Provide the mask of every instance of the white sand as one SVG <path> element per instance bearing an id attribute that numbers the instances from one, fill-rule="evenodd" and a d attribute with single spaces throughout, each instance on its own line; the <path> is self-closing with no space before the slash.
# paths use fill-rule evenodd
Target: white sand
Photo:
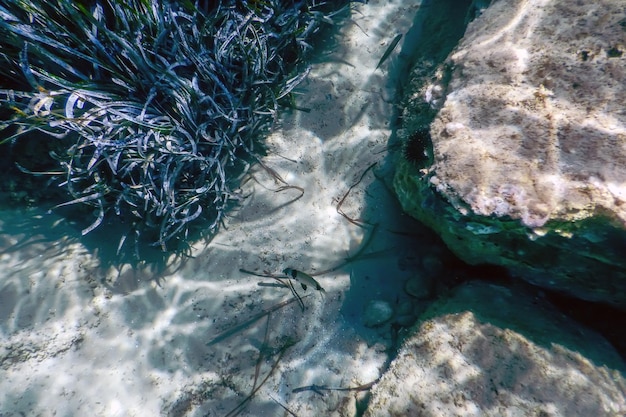
<path id="1" fill-rule="evenodd" d="M 292 297 L 287 289 L 276 286 L 275 280 L 242 274 L 239 268 L 277 273 L 289 266 L 314 274 L 343 263 L 345 258 L 356 253 L 373 229 L 356 227 L 336 212 L 337 202 L 370 165 L 385 159 L 393 91 L 387 87 L 386 72 L 401 48 L 379 70 L 373 71 L 391 39 L 410 28 L 420 1 L 371 1 L 368 5 L 354 4 L 352 17 L 341 30 L 338 48 L 325 63 L 316 64 L 302 86 L 298 105 L 312 110 L 285 115 L 278 130 L 269 139 L 271 152 L 264 162 L 291 184 L 305 189 L 304 197 L 289 204 L 299 191 L 271 192 L 279 186 L 261 168 L 254 171 L 259 184 L 249 180 L 244 191 L 253 194 L 208 247 L 198 244 L 192 260 L 172 263 L 164 273 L 107 268 L 79 242 L 64 237 L 69 227 L 54 214 L 41 213 L 38 218 L 7 211 L 0 214 L 0 415 L 92 416 L 225 415 L 250 394 L 258 368 L 257 386 L 266 377 L 279 357 L 280 346 L 294 345 L 285 350 L 274 371 L 240 415 L 269 416 L 288 415 L 279 402 L 298 416 L 349 415 L 354 412 L 356 392 L 328 390 L 323 397 L 311 390 L 293 393 L 292 389 L 313 384 L 334 387 L 358 386 L 378 379 L 388 359 L 386 350 L 391 343 L 390 325 L 368 330 L 359 323 L 363 308 L 371 300 L 385 300 L 397 308 L 397 301 L 407 300 L 402 284 L 418 270 L 414 240 L 388 231 L 410 232 L 392 197 L 371 170 L 347 198 L 342 208 L 349 216 L 380 224 L 365 252 L 377 254 L 316 277 L 327 293 L 298 289 L 306 305 L 305 312 L 294 302 L 241 328 L 233 327 Z M 161 287 L 149 280 L 158 277 Z"/>

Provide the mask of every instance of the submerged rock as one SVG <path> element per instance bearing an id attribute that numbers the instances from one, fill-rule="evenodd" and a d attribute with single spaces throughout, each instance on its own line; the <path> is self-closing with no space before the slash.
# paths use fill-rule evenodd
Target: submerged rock
<path id="1" fill-rule="evenodd" d="M 362 318 L 363 324 L 367 327 L 375 327 L 381 325 L 389 320 L 393 317 L 394 311 L 392 307 L 388 302 L 381 300 L 373 300 L 368 303 L 366 307 Z"/>
<path id="2" fill-rule="evenodd" d="M 432 297 L 432 289 L 430 285 L 431 283 L 426 280 L 418 278 L 413 278 L 408 280 L 405 284 L 404 289 L 406 293 L 413 297 L 417 299 L 426 299 Z"/>
<path id="3" fill-rule="evenodd" d="M 399 136 L 404 138 L 406 149 L 411 149 L 411 138 L 427 129 L 432 140 L 432 148 L 425 149 L 427 164 L 401 159 L 393 184 L 404 209 L 436 230 L 457 255 L 471 264 L 490 263 L 502 265 L 536 285 L 564 292 L 586 300 L 607 302 L 626 309 L 626 135 L 626 60 L 624 38 L 626 27 L 622 3 L 605 0 L 592 3 L 557 0 L 496 1 L 469 25 L 464 38 L 435 75 L 424 76 L 423 66 L 416 65 Z"/>
<path id="4" fill-rule="evenodd" d="M 451 298 L 436 303 L 425 313 L 420 322 L 406 339 L 396 358 L 373 390 L 366 417 L 400 416 L 582 416 L 616 416 L 626 414 L 626 365 L 612 347 L 600 336 L 565 317 L 547 303 L 518 289 L 475 282 L 459 286 Z"/>

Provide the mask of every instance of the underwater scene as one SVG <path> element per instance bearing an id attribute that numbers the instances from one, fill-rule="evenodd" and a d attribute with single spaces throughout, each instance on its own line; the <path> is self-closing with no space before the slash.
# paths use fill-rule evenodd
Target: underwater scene
<path id="1" fill-rule="evenodd" d="M 626 416 L 626 113 L 626 2 L 605 0 L 589 4 L 560 0 L 79 0 L 0 0 L 0 285 L 0 416 L 331 416 L 340 417 L 425 416 Z"/>

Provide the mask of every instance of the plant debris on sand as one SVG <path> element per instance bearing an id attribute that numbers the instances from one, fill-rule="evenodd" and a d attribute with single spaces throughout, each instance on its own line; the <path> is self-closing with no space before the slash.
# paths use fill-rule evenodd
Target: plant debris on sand
<path id="1" fill-rule="evenodd" d="M 241 198 L 237 191 L 241 176 L 263 151 L 262 140 L 274 119 L 281 102 L 289 100 L 290 91 L 306 76 L 306 57 L 311 38 L 324 24 L 332 24 L 333 14 L 348 2 L 332 2 L 332 7 L 316 0 L 197 1 L 123 0 L 16 0 L 0 4 L 0 144 L 5 152 L 23 141 L 34 141 L 54 165 L 44 173 L 69 196 L 59 205 L 86 204 L 95 208 L 93 222 L 82 231 L 84 235 L 100 225 L 107 216 L 117 215 L 131 225 L 129 233 L 163 247 L 185 240 L 193 225 L 214 232 L 231 204 Z M 26 172 L 37 171 L 35 163 L 20 168 Z"/>

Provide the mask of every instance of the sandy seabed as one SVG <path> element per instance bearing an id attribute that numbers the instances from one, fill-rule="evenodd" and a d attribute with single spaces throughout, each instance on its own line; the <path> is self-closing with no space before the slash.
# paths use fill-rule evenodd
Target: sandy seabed
<path id="1" fill-rule="evenodd" d="M 384 300 L 397 310 L 409 300 L 403 289 L 405 282 L 419 273 L 421 266 L 417 254 L 436 255 L 436 246 L 418 237 L 427 233 L 402 214 L 390 192 L 376 176 L 389 174 L 385 169 L 394 91 L 388 71 L 399 59 L 400 46 L 380 70 L 373 69 L 396 34 L 408 32 L 419 6 L 419 0 L 371 1 L 367 4 L 354 3 L 351 16 L 339 30 L 337 47 L 314 66 L 299 90 L 298 106 L 311 111 L 285 114 L 268 140 L 270 152 L 263 161 L 290 184 L 305 189 L 301 199 L 296 188 L 275 193 L 279 186 L 266 171 L 257 167 L 242 191 L 249 196 L 211 243 L 194 246 L 192 258 L 182 261 L 173 258 L 164 270 L 147 267 L 136 270 L 105 265 L 103 250 L 93 250 L 106 231 L 78 240 L 72 226 L 53 213 L 31 211 L 27 214 L 6 210 L 0 214 L 0 416 L 167 416 L 286 415 L 309 416 L 353 415 L 365 391 L 311 389 L 316 387 L 355 388 L 376 380 L 386 368 L 394 339 L 391 322 L 373 329 L 362 325 L 363 311 L 370 300 Z M 240 273 L 240 268 L 268 274 L 279 274 L 287 266 L 314 274 L 327 293 L 295 287 L 303 298 L 304 310 L 276 280 Z M 350 218 L 369 222 L 362 228 L 338 213 L 336 204 L 351 190 L 341 207 Z"/>

